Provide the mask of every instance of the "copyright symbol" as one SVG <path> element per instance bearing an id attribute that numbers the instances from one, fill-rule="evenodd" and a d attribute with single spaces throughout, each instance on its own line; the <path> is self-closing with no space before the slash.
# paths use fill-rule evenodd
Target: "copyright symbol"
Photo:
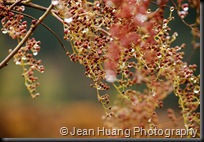
<path id="1" fill-rule="evenodd" d="M 60 134 L 63 136 L 67 136 L 68 134 L 68 129 L 65 127 L 61 127 L 60 130 Z"/>

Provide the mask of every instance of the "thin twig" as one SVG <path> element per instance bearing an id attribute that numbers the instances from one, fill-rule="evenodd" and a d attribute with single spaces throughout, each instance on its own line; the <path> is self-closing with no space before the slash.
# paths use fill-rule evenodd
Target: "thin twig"
<path id="1" fill-rule="evenodd" d="M 55 32 L 45 24 L 42 22 L 43 23 L 39 23 L 42 25 L 55 36 L 61 45 L 63 49 L 67 52 L 69 51 L 65 48 L 65 47 L 61 40 Z M 10 10 L 13 12 L 19 14 L 21 14 L 27 17 L 32 19 L 36 20 L 38 20 L 30 15 L 23 13 L 13 10 Z"/>
<path id="2" fill-rule="evenodd" d="M 96 26 L 91 26 L 100 31 L 101 31 L 109 36 L 110 36 L 110 33 L 109 32 L 105 30 L 100 27 Z"/>
<path id="3" fill-rule="evenodd" d="M 22 3 L 20 2 L 24 0 L 19 0 L 15 2 L 9 7 L 9 10 L 13 9 L 14 7 L 20 3 Z"/>
<path id="4" fill-rule="evenodd" d="M 52 13 L 51 11 L 52 15 L 62 23 L 63 23 L 63 21 L 56 13 L 52 11 Z"/>
<path id="5" fill-rule="evenodd" d="M 22 2 L 20 3 L 15 3 L 15 5 L 21 5 L 36 9 L 43 11 L 46 11 L 47 9 L 48 8 L 43 6 L 30 2 Z M 52 9 L 51 11 L 52 15 L 56 18 L 61 22 L 63 23 L 63 21 L 60 17 L 56 15 L 56 10 Z M 14 5 L 14 3 L 12 2 L 6 2 L 3 4 L 8 5 Z"/>
<path id="6" fill-rule="evenodd" d="M 12 53 L 11 51 L 10 53 L 0 64 L 0 69 L 7 65 L 8 61 L 15 55 L 22 46 L 28 39 L 36 28 L 45 18 L 49 13 L 53 7 L 52 3 L 47 9 L 46 11 L 39 19 L 36 23 L 35 25 L 31 25 L 31 27 L 25 36 L 20 42 L 14 49 L 13 51 L 12 49 Z"/>
<path id="7" fill-rule="evenodd" d="M 37 4 L 35 4 L 31 2 L 24 2 L 18 3 L 14 2 L 17 3 L 14 5 L 22 5 L 26 6 L 37 9 L 44 11 L 48 10 L 47 9 L 47 8 Z M 5 2 L 4 5 L 12 5 L 15 3 L 13 2 Z"/>

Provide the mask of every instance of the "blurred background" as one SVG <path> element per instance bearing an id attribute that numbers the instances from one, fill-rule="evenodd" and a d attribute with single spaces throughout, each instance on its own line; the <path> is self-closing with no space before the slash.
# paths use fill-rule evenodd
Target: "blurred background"
<path id="1" fill-rule="evenodd" d="M 41 24 L 35 31 L 33 35 L 36 39 L 41 41 L 41 50 L 36 58 L 38 59 L 42 59 L 42 63 L 45 68 L 44 74 L 36 73 L 41 85 L 37 88 L 41 95 L 37 99 L 32 99 L 24 84 L 24 78 L 21 76 L 22 72 L 22 67 L 14 65 L 13 60 L 10 61 L 8 66 L 1 69 L 0 72 L 0 137 L 62 137 L 59 132 L 59 130 L 62 126 L 70 128 L 74 127 L 83 128 L 90 128 L 92 129 L 104 126 L 101 117 L 105 114 L 102 106 L 97 99 L 96 90 L 90 87 L 91 79 L 84 77 L 84 67 L 76 63 L 71 62 L 64 52 L 56 38 L 46 29 Z M 200 61 L 200 49 L 193 49 L 191 42 L 192 37 L 190 29 L 184 25 L 174 12 L 175 16 L 175 20 L 169 24 L 172 30 L 172 34 L 175 30 L 179 35 L 172 46 L 181 45 L 184 41 L 188 46 L 184 49 L 185 53 L 184 60 L 188 60 L 190 64 L 196 63 L 199 66 L 195 74 L 199 74 L 200 68 L 199 69 Z M 18 44 L 7 35 L 0 33 L 0 62 L 7 56 L 9 48 L 13 49 Z M 63 40 L 63 27 L 61 23 L 49 15 L 43 22 L 56 32 L 59 37 Z M 177 109 L 178 107 L 178 99 L 171 93 L 164 101 L 164 106 L 161 116 L 166 116 L 166 109 L 170 107 Z M 26 11 L 25 12 L 37 18 L 41 16 L 44 12 L 26 7 Z M 195 18 L 194 12 L 188 12 L 192 14 L 187 16 L 186 21 L 190 23 L 194 22 Z M 51 2 L 48 0 L 40 4 L 47 7 Z M 63 42 L 67 49 L 71 48 L 68 41 L 63 41 Z M 112 94 L 116 96 L 116 92 L 111 90 Z M 163 123 L 165 119 L 160 118 Z M 34 0 L 37 4 L 40 1 Z M 30 22 L 30 19 L 24 19 Z M 166 17 L 169 16 L 167 12 Z M 106 92 L 102 92 L 103 95 Z"/>

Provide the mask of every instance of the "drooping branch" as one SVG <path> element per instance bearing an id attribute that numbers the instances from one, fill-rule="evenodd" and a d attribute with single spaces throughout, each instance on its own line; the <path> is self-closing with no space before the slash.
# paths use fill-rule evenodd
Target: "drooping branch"
<path id="1" fill-rule="evenodd" d="M 39 19 L 36 23 L 36 24 L 31 25 L 30 29 L 29 30 L 25 36 L 20 42 L 14 49 L 13 51 L 12 49 L 12 53 L 11 51 L 10 53 L 0 64 L 0 69 L 7 65 L 7 64 L 9 61 L 18 51 L 27 40 L 29 38 L 36 28 L 45 18 L 49 13 L 53 7 L 52 3 L 47 9 L 45 12 Z"/>

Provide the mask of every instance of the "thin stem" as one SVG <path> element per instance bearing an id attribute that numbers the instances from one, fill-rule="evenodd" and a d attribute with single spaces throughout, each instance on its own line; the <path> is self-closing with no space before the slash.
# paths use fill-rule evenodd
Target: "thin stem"
<path id="1" fill-rule="evenodd" d="M 19 0 L 15 2 L 7 9 L 11 10 L 12 9 L 17 5 L 23 1 L 24 0 Z"/>
<path id="2" fill-rule="evenodd" d="M 61 40 L 55 32 L 45 24 L 42 22 L 43 23 L 39 23 L 43 26 L 55 36 L 61 45 L 63 49 L 67 52 L 69 51 L 65 48 L 65 47 Z M 36 20 L 38 20 L 30 15 L 23 13 L 13 10 L 10 10 L 13 12 L 19 14 L 21 14 L 27 17 L 32 19 Z"/>
<path id="3" fill-rule="evenodd" d="M 181 18 L 182 22 L 191 29 L 193 29 L 193 26 L 196 26 L 195 22 L 194 24 L 188 24 L 185 20 Z"/>
<path id="4" fill-rule="evenodd" d="M 32 8 L 39 9 L 39 10 L 46 11 L 47 9 L 47 8 L 40 5 L 35 4 L 31 2 L 22 2 L 20 3 L 20 2 L 17 3 L 17 2 L 14 3 L 14 2 L 5 2 L 4 5 L 14 5 L 15 6 L 15 5 L 24 5 L 24 6 L 27 6 Z M 14 4 L 16 4 L 14 5 Z"/>
<path id="5" fill-rule="evenodd" d="M 123 94 L 122 93 L 116 85 L 115 83 L 112 83 L 114 87 L 122 97 L 129 100 L 128 97 Z"/>
<path id="6" fill-rule="evenodd" d="M 70 41 L 73 53 L 74 55 L 76 53 L 73 42 L 71 39 Z"/>
<path id="7" fill-rule="evenodd" d="M 46 11 L 39 19 L 36 23 L 35 25 L 31 25 L 31 27 L 25 36 L 20 42 L 14 49 L 14 51 L 13 49 L 11 53 L 10 51 L 10 53 L 0 64 L 0 69 L 7 65 L 7 64 L 11 58 L 15 55 L 22 46 L 28 39 L 36 28 L 43 20 L 49 13 L 53 7 L 53 5 L 51 4 Z"/>
<path id="8" fill-rule="evenodd" d="M 107 109 L 109 108 L 106 108 L 104 102 L 101 100 L 104 99 L 100 96 L 98 88 L 97 90 L 96 88 L 97 92 L 98 101 L 101 103 L 107 117 L 108 114 Z"/>
<path id="9" fill-rule="evenodd" d="M 109 36 L 110 36 L 110 33 L 100 27 L 96 26 L 93 26 L 94 28 L 100 31 L 101 31 Z"/>
<path id="10" fill-rule="evenodd" d="M 46 11 L 47 9 L 48 8 L 43 6 L 30 2 L 23 2 L 19 3 L 18 1 L 18 3 L 8 2 L 3 3 L 6 5 L 15 5 L 13 4 L 17 5 L 21 5 L 36 9 L 43 11 Z M 59 20 L 59 21 L 63 23 L 63 21 L 60 17 L 56 15 L 56 10 L 52 9 L 51 12 L 53 16 Z"/>
<path id="11" fill-rule="evenodd" d="M 151 1 L 152 4 L 159 6 L 159 4 L 157 2 Z M 169 5 L 162 5 L 162 7 L 172 7 Z"/>
<path id="12" fill-rule="evenodd" d="M 194 25 L 195 26 L 197 25 L 195 24 L 191 25 L 186 22 L 183 18 L 181 18 L 182 22 L 187 26 L 192 29 Z M 173 4 L 175 8 L 176 10 L 177 8 L 177 13 L 179 13 L 179 9 L 180 5 L 177 6 L 175 2 L 172 0 L 171 1 Z"/>
<path id="13" fill-rule="evenodd" d="M 63 21 L 56 13 L 52 11 L 52 13 L 51 11 L 52 15 L 62 23 L 63 23 Z"/>
<path id="14" fill-rule="evenodd" d="M 140 61 L 144 64 L 147 69 L 149 69 L 147 65 L 143 59 L 142 57 L 143 55 L 136 46 L 136 51 L 140 54 L 141 58 L 140 60 L 138 57 L 138 61 Z"/>

